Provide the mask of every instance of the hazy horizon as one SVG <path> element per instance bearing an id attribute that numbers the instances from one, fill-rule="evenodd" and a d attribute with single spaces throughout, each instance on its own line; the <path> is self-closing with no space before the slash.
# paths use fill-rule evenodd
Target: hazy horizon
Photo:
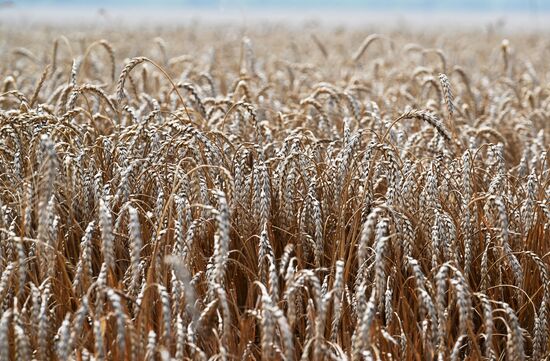
<path id="1" fill-rule="evenodd" d="M 480 1 L 468 0 L 461 1 L 455 0 L 344 0 L 340 1 L 330 0 L 175 0 L 116 0 L 112 1 L 102 0 L 95 1 L 81 0 L 15 0 L 0 2 L 4 4 L 0 9 L 0 24 L 16 25 L 20 30 L 34 24 L 58 26 L 72 25 L 110 27 L 114 25 L 145 26 L 172 25 L 177 26 L 191 23 L 247 25 L 260 24 L 300 24 L 306 21 L 317 22 L 321 25 L 372 28 L 382 31 L 406 28 L 450 28 L 482 31 L 489 28 L 501 31 L 550 31 L 550 0 L 484 0 Z"/>
<path id="2" fill-rule="evenodd" d="M 156 1 L 150 0 L 99 0 L 95 1 L 83 0 L 13 0 L 0 2 L 6 5 L 12 5 L 16 7 L 38 6 L 97 7 L 109 8 L 126 7 L 148 7 L 193 8 L 222 9 L 228 8 L 245 9 L 262 9 L 271 8 L 275 9 L 296 8 L 303 9 L 312 8 L 335 9 L 360 9 L 383 10 L 444 11 L 454 10 L 469 11 L 508 11 L 537 12 L 550 10 L 550 0 L 462 0 L 343 0 L 339 1 L 333 0 L 160 0 Z"/>

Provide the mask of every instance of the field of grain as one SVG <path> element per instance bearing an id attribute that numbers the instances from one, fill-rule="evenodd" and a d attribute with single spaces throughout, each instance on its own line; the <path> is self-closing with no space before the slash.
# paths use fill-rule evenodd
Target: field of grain
<path id="1" fill-rule="evenodd" d="M 380 35 L 367 30 L 308 26 L 190 27 L 88 29 L 37 27 L 27 31 L 3 27 L 0 60 L 0 360 L 541 360 L 549 357 L 550 265 L 550 62 L 550 42 L 545 34 L 453 31 L 391 31 Z"/>

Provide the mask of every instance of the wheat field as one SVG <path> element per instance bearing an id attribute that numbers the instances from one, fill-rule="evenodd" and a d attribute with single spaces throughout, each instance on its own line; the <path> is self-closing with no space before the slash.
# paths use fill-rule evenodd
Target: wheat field
<path id="1" fill-rule="evenodd" d="M 358 28 L 286 27 L 268 25 L 245 28 L 223 26 L 109 30 L 39 27 L 28 32 L 2 27 L 0 116 L 0 360 L 542 360 L 549 357 L 550 259 L 550 62 L 550 43 L 544 34 L 453 31 L 390 31 L 379 34 Z"/>

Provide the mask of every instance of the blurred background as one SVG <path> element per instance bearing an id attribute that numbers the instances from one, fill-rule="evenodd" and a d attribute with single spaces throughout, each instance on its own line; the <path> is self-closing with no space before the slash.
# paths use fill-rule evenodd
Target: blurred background
<path id="1" fill-rule="evenodd" d="M 491 26 L 495 28 L 519 30 L 541 30 L 550 27 L 550 0 L 93 0 L 0 0 L 0 23 L 16 23 L 20 26 L 39 22 L 68 24 L 72 21 L 82 24 L 107 25 L 114 23 L 143 24 L 165 24 L 186 23 L 190 21 L 211 22 L 220 22 L 229 21 L 233 24 L 249 24 L 266 21 L 292 23 L 290 22 L 316 21 L 321 23 L 352 26 L 379 25 L 399 27 L 404 24 L 430 27 L 445 26 Z"/>
<path id="2" fill-rule="evenodd" d="M 137 6 L 156 7 L 160 6 L 181 7 L 206 7 L 214 9 L 233 8 L 306 8 L 317 7 L 331 8 L 342 7 L 368 9 L 435 10 L 460 10 L 483 11 L 527 11 L 534 12 L 546 10 L 550 10 L 550 0 L 93 0 L 15 0 L 5 1 L 0 2 L 5 6 L 27 6 L 31 5 L 54 6 L 88 6 L 92 5 L 108 7 L 127 6 Z"/>

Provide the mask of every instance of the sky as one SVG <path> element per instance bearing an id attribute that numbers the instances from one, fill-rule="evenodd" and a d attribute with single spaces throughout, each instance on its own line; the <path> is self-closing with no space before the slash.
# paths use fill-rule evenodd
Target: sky
<path id="1" fill-rule="evenodd" d="M 159 5 L 169 7 L 190 7 L 254 9 L 271 8 L 351 8 L 390 10 L 404 10 L 408 9 L 421 11 L 430 10 L 437 10 L 448 11 L 452 10 L 491 11 L 514 11 L 531 12 L 550 11 L 550 0 L 92 0 L 0 0 L 4 4 L 10 3 L 17 7 L 33 5 L 46 6 L 82 6 L 123 7 L 127 6 L 158 7 Z"/>
<path id="2" fill-rule="evenodd" d="M 22 29 L 27 25 L 40 23 L 52 25 L 61 24 L 75 24 L 97 26 L 120 24 L 140 26 L 166 24 L 183 24 L 191 22 L 250 25 L 268 23 L 300 24 L 307 20 L 333 26 L 361 27 L 366 26 L 388 27 L 419 26 L 423 28 L 469 28 L 479 30 L 488 26 L 505 31 L 550 31 L 550 0 L 0 0 L 0 25 L 9 23 Z M 425 20 L 429 13 L 429 22 Z"/>

